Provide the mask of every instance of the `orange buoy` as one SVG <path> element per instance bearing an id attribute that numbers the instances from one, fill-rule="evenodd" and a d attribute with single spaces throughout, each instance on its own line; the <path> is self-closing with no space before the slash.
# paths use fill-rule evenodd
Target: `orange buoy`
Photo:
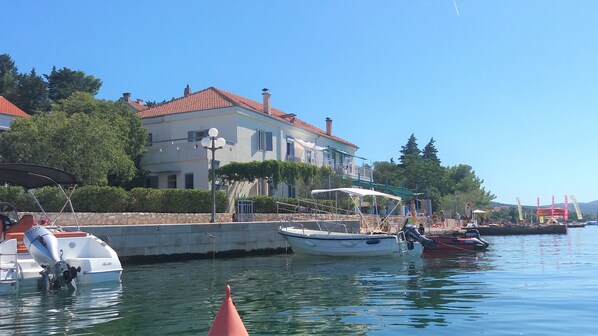
<path id="1" fill-rule="evenodd" d="M 208 333 L 208 336 L 238 336 L 249 335 L 234 305 L 230 295 L 230 286 L 226 284 L 226 296 L 218 312 Z"/>

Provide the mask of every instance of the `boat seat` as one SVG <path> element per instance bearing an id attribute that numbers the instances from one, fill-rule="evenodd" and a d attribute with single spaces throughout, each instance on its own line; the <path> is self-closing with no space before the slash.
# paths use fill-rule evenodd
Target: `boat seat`
<path id="1" fill-rule="evenodd" d="M 58 238 L 67 238 L 80 237 L 84 237 L 88 236 L 88 232 L 78 231 L 69 232 L 71 231 L 56 231 L 51 233 Z"/>
<path id="2" fill-rule="evenodd" d="M 7 232 L 5 235 L 5 240 L 14 239 L 12 238 L 16 239 L 17 243 L 17 253 L 24 253 L 28 252 L 27 248 L 24 243 L 24 232 Z"/>
<path id="3" fill-rule="evenodd" d="M 23 232 L 27 231 L 27 230 L 35 225 L 35 222 L 32 214 L 26 214 L 22 216 L 16 224 L 12 225 L 6 230 L 5 231 L 6 233 Z"/>

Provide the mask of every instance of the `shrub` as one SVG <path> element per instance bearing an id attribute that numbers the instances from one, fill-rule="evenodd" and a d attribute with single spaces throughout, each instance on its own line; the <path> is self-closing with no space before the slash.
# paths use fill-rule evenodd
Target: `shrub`
<path id="1" fill-rule="evenodd" d="M 123 212 L 127 210 L 128 206 L 128 194 L 125 190 L 121 188 L 101 186 L 85 186 L 75 190 L 72 200 L 75 210 L 89 212 Z"/>
<path id="2" fill-rule="evenodd" d="M 129 193 L 129 204 L 128 211 L 135 212 L 162 212 L 163 193 L 161 189 L 147 188 L 133 188 Z"/>

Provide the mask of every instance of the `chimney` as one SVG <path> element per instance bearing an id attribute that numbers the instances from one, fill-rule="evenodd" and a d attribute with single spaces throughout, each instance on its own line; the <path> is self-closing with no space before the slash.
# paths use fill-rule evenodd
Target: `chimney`
<path id="1" fill-rule="evenodd" d="M 273 115 L 271 114 L 270 99 L 271 94 L 270 92 L 267 88 L 263 88 L 265 89 L 262 89 L 263 101 L 263 113 L 270 115 Z"/>
<path id="2" fill-rule="evenodd" d="M 123 98 L 125 101 L 126 102 L 130 102 L 131 93 L 127 92 L 123 93 Z"/>
<path id="3" fill-rule="evenodd" d="M 144 105 L 144 103 L 143 99 L 137 99 L 136 102 L 141 105 Z"/>
<path id="4" fill-rule="evenodd" d="M 325 121 L 326 121 L 326 134 L 330 136 L 332 135 L 332 119 L 328 117 L 327 117 Z"/>
<path id="5" fill-rule="evenodd" d="M 191 94 L 191 90 L 189 85 L 187 84 L 186 88 L 184 90 L 184 97 L 186 97 L 190 95 Z"/>

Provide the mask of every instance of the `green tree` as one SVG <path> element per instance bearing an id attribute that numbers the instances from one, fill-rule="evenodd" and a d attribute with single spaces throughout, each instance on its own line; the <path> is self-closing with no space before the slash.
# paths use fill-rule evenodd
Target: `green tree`
<path id="1" fill-rule="evenodd" d="M 18 73 L 18 69 L 15 65 L 15 63 L 8 54 L 0 54 L 0 95 L 12 102 L 15 96 L 16 90 L 16 85 Z"/>
<path id="2" fill-rule="evenodd" d="M 400 165 L 404 164 L 407 156 L 414 155 L 419 155 L 420 151 L 417 144 L 417 140 L 414 135 L 413 133 L 408 140 L 407 144 L 404 146 L 402 146 L 401 152 L 400 150 L 401 155 L 399 159 Z"/>
<path id="3" fill-rule="evenodd" d="M 48 82 L 48 96 L 52 101 L 57 102 L 63 99 L 69 98 L 72 93 L 79 91 L 88 93 L 93 96 L 97 94 L 102 84 L 101 80 L 96 78 L 81 71 L 74 71 L 64 67 L 58 71 L 54 66 L 52 70 L 49 75 L 44 75 Z"/>
<path id="4" fill-rule="evenodd" d="M 440 165 L 441 162 L 437 155 L 438 152 L 434 144 L 435 142 L 434 138 L 431 138 L 427 145 L 426 145 L 422 151 L 422 158 L 426 159 L 431 160 Z"/>
<path id="5" fill-rule="evenodd" d="M 440 202 L 442 207 L 448 210 L 453 210 L 462 214 L 464 213 L 465 205 L 470 202 L 477 208 L 490 209 L 490 202 L 496 197 L 482 187 L 483 180 L 477 177 L 471 166 L 462 164 L 456 166 L 450 167 L 446 169 L 450 187 L 449 191 L 445 193 Z"/>
<path id="6" fill-rule="evenodd" d="M 26 118 L 17 119 L 13 123 L 10 130 L 2 134 L 0 138 L 0 152 L 4 161 L 40 164 L 56 167 L 72 172 L 83 184 L 106 185 L 108 174 L 115 174 L 124 179 L 133 177 L 135 168 L 133 163 L 122 150 L 120 142 L 111 125 L 100 118 L 80 113 L 70 117 L 60 111 L 49 114 L 41 114 Z"/>
<path id="7" fill-rule="evenodd" d="M 29 74 L 19 74 L 17 77 L 16 92 L 14 100 L 12 102 L 21 109 L 29 114 L 34 114 L 49 111 L 51 105 L 47 93 L 47 84 L 42 77 L 37 75 L 34 68 Z"/>
<path id="8" fill-rule="evenodd" d="M 53 110 L 59 112 L 65 113 L 70 116 L 80 113 L 97 117 L 101 119 L 112 126 L 113 131 L 120 143 L 119 147 L 124 153 L 132 161 L 136 168 L 135 172 L 140 174 L 139 163 L 141 158 L 145 150 L 145 144 L 147 140 L 147 132 L 140 119 L 137 115 L 125 102 L 121 100 L 114 102 L 94 99 L 89 93 L 81 92 L 74 92 L 69 99 L 65 99 L 55 104 Z M 110 176 L 110 185 L 121 186 L 132 179 L 127 175 L 122 176 L 118 174 Z"/>
<path id="9" fill-rule="evenodd" d="M 391 162 L 374 162 L 374 167 L 373 176 L 375 183 L 385 184 L 395 186 L 400 186 L 404 184 L 404 179 L 401 178 L 400 174 L 400 170 L 398 166 L 391 160 Z"/>
<path id="10" fill-rule="evenodd" d="M 466 203 L 472 202 L 478 208 L 489 208 L 494 195 L 486 191 L 482 186 L 483 180 L 477 177 L 471 166 L 465 165 L 460 165 L 453 167 L 441 167 L 434 139 L 432 137 L 421 153 L 418 149 L 417 141 L 413 133 L 401 150 L 400 164 L 396 165 L 392 159 L 388 162 L 376 162 L 373 174 L 376 183 L 387 183 L 394 186 L 401 186 L 423 194 L 425 198 L 430 198 L 434 209 L 454 210 L 464 208 Z"/>
<path id="11" fill-rule="evenodd" d="M 425 159 L 416 154 L 410 154 L 405 157 L 403 165 L 400 169 L 400 173 L 405 182 L 404 185 L 405 187 L 416 191 L 422 193 L 431 199 L 434 209 L 438 206 L 444 190 L 448 190 L 448 178 L 447 180 L 445 169 L 432 160 Z"/>
<path id="12" fill-rule="evenodd" d="M 121 100 L 115 102 L 95 99 L 88 93 L 81 92 L 74 92 L 69 99 L 65 99 L 60 101 L 54 105 L 53 110 L 65 113 L 70 116 L 80 113 L 91 115 L 95 115 L 100 118 L 111 124 L 117 133 L 120 140 L 123 144 L 123 148 L 126 154 L 134 161 L 139 160 L 144 152 L 147 139 L 147 131 L 135 111 L 131 110 L 125 102 Z"/>
<path id="13" fill-rule="evenodd" d="M 136 165 L 144 149 L 147 133 L 138 117 L 124 104 L 93 99 L 89 94 L 78 92 L 54 105 L 52 113 L 37 115 L 30 118 L 22 118 L 14 121 L 9 131 L 3 133 L 0 139 L 0 155 L 5 162 L 17 162 L 41 164 L 62 168 L 75 174 L 84 184 L 101 185 L 121 185 L 132 179 L 137 172 Z"/>

